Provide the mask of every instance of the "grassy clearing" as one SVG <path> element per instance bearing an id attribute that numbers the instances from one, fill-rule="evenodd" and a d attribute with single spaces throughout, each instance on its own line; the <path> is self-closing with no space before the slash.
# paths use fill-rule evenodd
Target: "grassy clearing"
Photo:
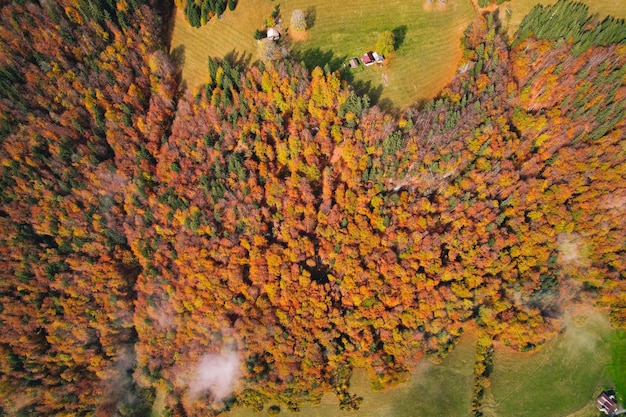
<path id="1" fill-rule="evenodd" d="M 613 334 L 608 325 L 608 320 L 600 314 L 589 311 L 566 320 L 566 329 L 564 333 L 546 344 L 541 350 L 533 354 L 524 354 L 501 349 L 496 349 L 490 387 L 485 398 L 485 417 L 501 416 L 531 417 L 556 416 L 597 416 L 597 411 L 592 405 L 601 389 L 613 386 L 608 368 L 611 362 L 610 342 Z"/>
<path id="2" fill-rule="evenodd" d="M 615 331 L 611 341 L 611 362 L 609 366 L 609 372 L 613 380 L 616 391 L 623 405 L 626 401 L 626 330 Z"/>
<path id="3" fill-rule="evenodd" d="M 182 77 L 186 85 L 193 88 L 206 81 L 207 56 L 228 57 L 243 64 L 258 60 L 258 48 L 253 36 L 254 30 L 262 27 L 264 18 L 270 14 L 275 5 L 279 4 L 284 23 L 287 27 L 292 10 L 299 8 L 307 12 L 313 22 L 305 40 L 291 43 L 294 58 L 304 61 L 309 67 L 328 64 L 336 70 L 349 58 L 360 55 L 374 47 L 380 34 L 387 30 L 395 31 L 399 38 L 399 47 L 383 66 L 361 67 L 346 73 L 346 77 L 360 93 L 367 93 L 384 108 L 402 108 L 433 97 L 454 77 L 461 56 L 459 43 L 465 28 L 477 14 L 470 0 L 448 0 L 444 7 L 435 0 L 431 4 L 426 0 L 392 0 L 388 2 L 377 0 L 361 0 L 357 2 L 325 0 L 248 0 L 240 2 L 235 11 L 226 11 L 223 20 L 213 19 L 204 27 L 196 29 L 187 24 L 182 11 L 177 11 L 173 20 L 171 39 L 172 54 L 182 65 Z M 557 0 L 513 0 L 500 7 L 500 19 L 511 35 L 524 17 L 537 3 L 551 4 Z M 584 0 L 593 13 L 626 18 L 626 2 L 622 0 Z"/>
<path id="4" fill-rule="evenodd" d="M 384 2 L 377 0 L 361 0 L 357 2 L 338 2 L 330 0 L 291 0 L 284 2 L 284 15 L 289 16 L 294 8 L 314 11 L 315 21 L 307 40 L 293 45 L 294 56 L 301 57 L 309 67 L 330 62 L 331 69 L 337 69 L 351 57 L 359 56 L 375 47 L 377 40 L 384 31 L 393 31 L 398 37 L 398 48 L 382 66 L 360 67 L 349 72 L 347 76 L 360 93 L 368 93 L 384 107 L 406 107 L 420 100 L 432 98 L 454 77 L 460 58 L 460 40 L 466 27 L 477 16 L 469 0 L 449 0 L 444 8 L 435 1 L 431 6 L 424 0 L 408 0 Z"/>
<path id="5" fill-rule="evenodd" d="M 512 0 L 500 7 L 500 19 L 503 24 L 503 27 L 507 29 L 511 36 L 519 26 L 523 18 L 535 5 L 540 4 L 546 5 L 555 3 L 558 0 Z M 582 0 L 582 2 L 589 6 L 590 13 L 597 14 L 602 18 L 607 15 L 610 15 L 619 18 L 626 18 L 626 2 L 623 0 Z"/>
<path id="6" fill-rule="evenodd" d="M 358 2 L 339 2 L 331 0 L 287 0 L 283 1 L 247 0 L 241 2 L 233 12 L 227 11 L 223 20 L 214 19 L 204 27 L 198 29 L 190 28 L 179 10 L 175 16 L 171 39 L 171 48 L 174 55 L 183 57 L 183 79 L 192 89 L 206 80 L 206 63 L 208 55 L 222 57 L 237 52 L 237 58 L 252 62 L 258 59 L 256 42 L 253 38 L 254 29 L 262 27 L 264 18 L 268 16 L 276 4 L 280 4 L 284 25 L 288 25 L 292 11 L 297 8 L 306 11 L 313 23 L 305 40 L 291 43 L 294 58 L 305 62 L 308 67 L 330 65 L 332 69 L 339 69 L 346 60 L 374 48 L 380 34 L 389 29 L 398 35 L 398 49 L 383 66 L 362 67 L 346 74 L 360 93 L 368 93 L 383 106 L 403 108 L 418 101 L 432 98 L 454 77 L 460 58 L 460 40 L 464 30 L 476 14 L 469 0 L 449 0 L 444 7 L 435 0 L 431 6 L 427 0 L 398 0 L 387 2 L 376 0 L 362 0 Z"/>
<path id="7" fill-rule="evenodd" d="M 357 412 L 343 412 L 339 410 L 338 403 L 334 395 L 325 395 L 320 406 L 304 406 L 299 413 L 292 413 L 284 409 L 280 414 L 281 417 L 325 417 L 329 416 L 346 417 L 412 417 L 451 416 L 469 416 L 471 409 L 473 367 L 475 355 L 476 336 L 472 332 L 468 332 L 462 338 L 459 344 L 447 358 L 440 365 L 434 365 L 424 359 L 409 382 L 398 387 L 381 392 L 372 392 L 366 372 L 358 369 L 352 377 L 350 391 L 365 398 Z M 266 412 L 259 414 L 246 409 L 237 409 L 227 414 L 228 417 L 252 417 L 267 415 Z"/>
<path id="8" fill-rule="evenodd" d="M 273 3 L 267 0 L 248 0 L 242 1 L 235 11 L 225 11 L 223 20 L 214 18 L 202 28 L 193 28 L 186 21 L 182 10 L 176 9 L 171 31 L 170 51 L 175 60 L 182 66 L 182 78 L 187 87 L 194 88 L 205 82 L 208 72 L 207 62 L 209 56 L 218 57 L 230 57 L 237 61 L 250 63 L 257 60 L 257 44 L 253 36 L 255 29 L 261 27 L 264 18 L 270 14 L 273 8 Z"/>

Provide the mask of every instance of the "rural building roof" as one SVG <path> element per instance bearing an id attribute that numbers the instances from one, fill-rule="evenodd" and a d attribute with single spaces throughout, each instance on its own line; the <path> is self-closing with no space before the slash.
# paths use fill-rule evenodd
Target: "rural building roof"
<path id="1" fill-rule="evenodd" d="M 366 52 L 361 58 L 362 62 L 366 65 L 370 65 L 374 63 L 375 61 L 375 59 L 372 53 L 373 52 Z"/>
<path id="2" fill-rule="evenodd" d="M 281 36 L 280 35 L 277 29 L 273 28 L 269 28 L 267 31 L 267 38 L 272 39 L 277 39 Z"/>
<path id="3" fill-rule="evenodd" d="M 355 68 L 359 66 L 359 62 L 357 58 L 352 58 L 351 60 L 350 58 L 349 64 L 351 68 Z"/>
<path id="4" fill-rule="evenodd" d="M 610 416 L 614 414 L 617 410 L 617 406 L 614 395 L 609 395 L 606 391 L 601 393 L 598 397 L 596 401 L 596 405 L 599 410 Z"/>

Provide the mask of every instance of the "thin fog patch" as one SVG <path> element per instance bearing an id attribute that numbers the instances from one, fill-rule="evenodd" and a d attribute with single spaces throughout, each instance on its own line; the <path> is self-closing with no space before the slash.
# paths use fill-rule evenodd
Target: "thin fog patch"
<path id="1" fill-rule="evenodd" d="M 217 354 L 207 354 L 202 357 L 196 365 L 195 374 L 189 384 L 189 395 L 192 400 L 198 399 L 201 395 L 210 394 L 213 402 L 220 403 L 231 395 L 240 376 L 240 361 L 237 353 L 231 351 Z"/>
<path id="2" fill-rule="evenodd" d="M 588 264 L 589 260 L 588 253 L 589 249 L 583 237 L 575 233 L 563 233 L 558 236 L 558 249 L 560 253 L 560 259 L 562 263 L 578 266 L 584 266 Z"/>
<path id="3" fill-rule="evenodd" d="M 626 196 L 621 196 L 611 195 L 604 198 L 601 207 L 610 210 L 622 211 L 626 211 Z"/>
<path id="4" fill-rule="evenodd" d="M 154 320 L 160 329 L 171 329 L 176 328 L 176 319 L 173 311 L 170 305 L 156 305 L 158 306 L 148 308 L 148 314 L 150 318 Z"/>
<path id="5" fill-rule="evenodd" d="M 580 247 L 575 236 L 570 235 L 566 234 L 560 234 L 558 240 L 559 244 L 558 247 L 562 257 L 563 261 L 570 263 L 579 263 L 580 257 Z"/>
<path id="6" fill-rule="evenodd" d="M 610 327 L 608 318 L 598 310 L 590 306 L 575 306 L 566 312 L 564 319 L 564 323 L 570 352 L 582 351 L 591 352 L 598 350 L 603 342 L 602 335 L 609 331 Z"/>
<path id="7" fill-rule="evenodd" d="M 132 345 L 125 345 L 119 349 L 115 358 L 111 365 L 102 375 L 102 379 L 106 395 L 103 396 L 103 401 L 99 407 L 99 412 L 112 411 L 125 408 L 137 408 L 142 404 L 142 400 L 138 395 L 132 375 L 136 360 L 136 356 L 134 351 Z"/>

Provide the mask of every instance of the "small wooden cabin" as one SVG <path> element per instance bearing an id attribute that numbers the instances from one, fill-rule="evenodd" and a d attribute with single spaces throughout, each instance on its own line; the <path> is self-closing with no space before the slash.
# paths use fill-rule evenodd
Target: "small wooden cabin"
<path id="1" fill-rule="evenodd" d="M 267 38 L 272 40 L 276 40 L 280 39 L 280 34 L 276 28 L 269 28 L 267 31 Z"/>

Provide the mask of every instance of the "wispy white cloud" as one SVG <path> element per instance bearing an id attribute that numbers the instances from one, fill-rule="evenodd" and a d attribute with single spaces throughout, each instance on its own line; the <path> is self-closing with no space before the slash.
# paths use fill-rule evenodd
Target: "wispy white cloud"
<path id="1" fill-rule="evenodd" d="M 567 234 L 561 234 L 558 239 L 559 245 L 558 247 L 560 251 L 562 256 L 562 260 L 569 263 L 579 263 L 581 254 L 580 253 L 580 244 L 577 237 L 573 235 Z"/>
<path id="2" fill-rule="evenodd" d="M 115 358 L 111 363 L 110 367 L 101 375 L 104 386 L 104 390 L 106 394 L 102 397 L 103 401 L 100 405 L 100 411 L 117 409 L 127 407 L 134 408 L 142 401 L 137 394 L 135 385 L 132 376 L 132 372 L 136 359 L 135 353 L 131 345 L 125 345 L 120 347 Z"/>
<path id="3" fill-rule="evenodd" d="M 602 339 L 602 335 L 609 330 L 609 322 L 607 317 L 591 305 L 583 304 L 571 305 L 564 317 L 564 324 L 566 331 L 567 346 L 571 354 L 582 351 L 592 352 L 600 349 L 603 343 Z"/>
<path id="4" fill-rule="evenodd" d="M 583 237 L 576 233 L 563 233 L 558 236 L 558 249 L 560 253 L 560 258 L 561 262 L 575 266 L 589 266 L 590 259 L 589 258 L 589 248 L 588 244 Z"/>
<path id="5" fill-rule="evenodd" d="M 195 375 L 189 385 L 191 398 L 195 399 L 204 394 L 210 393 L 212 400 L 219 403 L 231 395 L 240 376 L 240 361 L 237 353 L 233 351 L 228 351 L 217 354 L 208 354 L 203 356 L 199 361 L 196 367 Z"/>

